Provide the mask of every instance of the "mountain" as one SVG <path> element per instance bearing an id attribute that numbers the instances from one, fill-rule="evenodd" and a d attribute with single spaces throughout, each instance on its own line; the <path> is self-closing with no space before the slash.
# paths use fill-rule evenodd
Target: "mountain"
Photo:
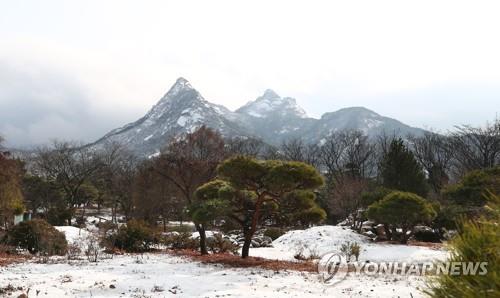
<path id="1" fill-rule="evenodd" d="M 252 100 L 234 112 L 240 115 L 240 119 L 253 135 L 255 135 L 272 144 L 278 144 L 287 139 L 299 137 L 302 130 L 311 126 L 316 120 L 312 118 L 309 118 L 304 110 L 297 104 L 295 99 L 288 97 L 282 98 L 272 90 L 267 89 L 262 96 L 253 101 Z"/>
<path id="2" fill-rule="evenodd" d="M 424 130 L 406 125 L 394 119 L 382 116 L 368 109 L 361 107 L 352 107 L 325 114 L 319 119 L 310 118 L 303 109 L 299 106 L 294 98 L 286 97 L 281 97 L 275 92 L 269 89 L 261 96 L 233 112 L 223 106 L 210 103 L 184 78 L 179 78 L 166 94 L 149 110 L 145 116 L 134 122 L 113 130 L 95 142 L 87 146 L 97 149 L 102 148 L 108 142 L 117 142 L 123 144 L 130 150 L 140 156 L 150 156 L 158 153 L 161 148 L 171 139 L 179 135 L 191 132 L 203 124 L 217 130 L 225 137 L 257 137 L 270 144 L 278 145 L 285 140 L 293 138 L 301 138 L 308 142 L 320 143 L 326 136 L 334 132 L 349 129 L 357 129 L 362 131 L 370 137 L 374 137 L 384 132 L 395 133 L 404 136 L 410 133 L 417 135 L 423 134 Z"/>
<path id="3" fill-rule="evenodd" d="M 326 136 L 336 131 L 349 130 L 359 130 L 369 137 L 373 138 L 384 133 L 400 135 L 404 137 L 410 134 L 419 136 L 423 134 L 425 130 L 409 126 L 397 120 L 382 116 L 364 107 L 351 107 L 332 112 L 326 113 L 311 127 L 301 132 L 305 137 L 305 140 L 311 142 L 320 142 Z"/>
<path id="4" fill-rule="evenodd" d="M 211 103 L 205 100 L 199 92 L 193 88 L 189 82 L 183 78 L 179 78 L 171 88 L 145 116 L 134 122 L 113 130 L 97 141 L 89 146 L 99 149 L 107 142 L 117 142 L 122 144 L 132 151 L 141 156 L 148 156 L 158 153 L 161 148 L 166 144 L 169 139 L 184 133 L 192 132 L 202 124 L 220 131 L 223 136 L 247 136 L 245 129 L 238 124 L 236 115 L 225 107 Z"/>

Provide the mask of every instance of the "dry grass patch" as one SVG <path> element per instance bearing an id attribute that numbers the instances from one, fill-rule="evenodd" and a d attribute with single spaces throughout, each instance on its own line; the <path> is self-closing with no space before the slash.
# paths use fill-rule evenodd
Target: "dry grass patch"
<path id="1" fill-rule="evenodd" d="M 314 262 L 310 261 L 294 262 L 290 261 L 274 260 L 257 257 L 248 257 L 243 260 L 240 256 L 227 253 L 216 254 L 202 255 L 197 251 L 191 250 L 179 250 L 175 251 L 171 251 L 168 253 L 178 256 L 186 257 L 192 260 L 207 264 L 220 264 L 227 267 L 246 268 L 256 267 L 264 269 L 276 271 L 285 270 L 289 270 L 307 272 L 317 272 L 317 266 Z"/>
<path id="2" fill-rule="evenodd" d="M 9 265 L 15 263 L 20 263 L 25 261 L 30 258 L 29 256 L 25 255 L 19 255 L 0 252 L 0 267 Z"/>

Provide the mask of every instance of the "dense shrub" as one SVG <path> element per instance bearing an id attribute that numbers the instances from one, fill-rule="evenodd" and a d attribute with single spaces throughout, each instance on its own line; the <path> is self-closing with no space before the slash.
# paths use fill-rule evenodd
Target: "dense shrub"
<path id="1" fill-rule="evenodd" d="M 72 211 L 67 208 L 60 207 L 56 208 L 53 208 L 49 209 L 46 215 L 47 222 L 52 225 L 55 226 L 61 226 L 67 224 L 68 220 L 71 219 L 72 215 Z"/>
<path id="2" fill-rule="evenodd" d="M 224 253 L 229 252 L 235 254 L 237 254 L 239 249 L 239 245 L 234 243 L 230 240 L 226 238 L 224 238 L 222 234 L 217 233 L 207 239 L 207 248 L 213 253 Z"/>
<path id="3" fill-rule="evenodd" d="M 435 231 L 431 230 L 422 230 L 414 232 L 414 236 L 415 240 L 422 242 L 440 243 L 442 238 L 440 234 Z"/>
<path id="4" fill-rule="evenodd" d="M 167 246 L 168 248 L 173 249 L 196 249 L 199 247 L 199 243 L 196 239 L 192 238 L 192 233 L 188 232 L 184 232 L 180 233 L 176 232 L 172 232 L 163 238 L 163 244 Z"/>
<path id="5" fill-rule="evenodd" d="M 17 251 L 15 246 L 10 245 L 2 243 L 0 243 L 0 254 L 13 254 L 11 255 L 17 254 Z"/>
<path id="6" fill-rule="evenodd" d="M 367 207 L 381 200 L 389 194 L 394 191 L 396 191 L 391 189 L 383 187 L 378 187 L 373 190 L 374 191 L 367 192 L 363 192 L 361 196 L 361 201 L 363 206 Z"/>
<path id="7" fill-rule="evenodd" d="M 386 227 L 390 227 L 392 231 L 388 237 L 395 236 L 397 230 L 401 229 L 400 242 L 406 244 L 414 228 L 418 224 L 424 224 L 429 222 L 436 217 L 436 212 L 431 205 L 424 199 L 416 194 L 405 192 L 392 192 L 383 199 L 371 205 L 370 206 L 367 211 L 368 218 L 375 221 L 375 222 L 384 224 Z M 386 234 L 389 230 L 389 229 L 386 230 Z"/>
<path id="8" fill-rule="evenodd" d="M 486 195 L 488 191 L 495 193 L 500 193 L 500 166 L 498 166 L 490 169 L 471 171 L 464 176 L 459 183 L 447 187 L 443 192 L 444 197 L 459 205 L 466 206 L 483 206 L 486 202 Z"/>
<path id="9" fill-rule="evenodd" d="M 429 296 L 433 298 L 464 297 L 462 298 L 489 297 L 500 297 L 500 254 L 498 249 L 500 246 L 500 240 L 498 224 L 500 220 L 500 197 L 490 194 L 488 206 L 490 211 L 488 217 L 485 216 L 476 220 L 470 220 L 462 221 L 458 234 L 449 242 L 450 254 L 449 262 L 479 262 L 487 262 L 487 274 L 443 274 L 430 278 L 429 287 L 426 291 Z"/>
<path id="10" fill-rule="evenodd" d="M 42 253 L 48 255 L 63 255 L 66 253 L 68 244 L 65 237 L 64 233 L 60 232 L 44 220 L 36 219 L 29 221 L 20 223 L 9 230 L 6 238 L 7 244 L 13 245 L 27 250 L 31 253 Z"/>
<path id="11" fill-rule="evenodd" d="M 125 225 L 119 228 L 117 233 L 108 236 L 109 240 L 113 245 L 116 248 L 124 250 L 128 252 L 142 252 L 149 251 L 154 240 L 154 232 L 144 221 L 132 220 Z"/>
<path id="12" fill-rule="evenodd" d="M 273 241 L 278 238 L 284 234 L 285 234 L 285 230 L 275 227 L 268 227 L 264 232 L 264 236 L 270 237 Z"/>

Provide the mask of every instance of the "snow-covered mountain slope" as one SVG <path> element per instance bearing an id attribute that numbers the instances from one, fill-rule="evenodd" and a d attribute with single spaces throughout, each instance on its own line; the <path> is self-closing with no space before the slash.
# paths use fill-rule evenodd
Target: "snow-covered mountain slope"
<path id="1" fill-rule="evenodd" d="M 253 101 L 249 102 L 235 112 L 243 116 L 240 118 L 244 121 L 249 130 L 253 134 L 258 136 L 267 142 L 273 144 L 279 144 L 283 141 L 291 138 L 300 137 L 299 132 L 306 128 L 310 127 L 315 121 L 315 119 L 309 118 L 304 110 L 296 102 L 295 98 L 286 97 L 282 98 L 272 90 L 267 89 L 262 96 Z"/>
<path id="2" fill-rule="evenodd" d="M 258 97 L 255 101 L 250 101 L 235 112 L 259 118 L 280 117 L 291 117 L 306 118 L 307 116 L 305 110 L 298 106 L 295 99 L 288 97 L 282 98 L 271 89 L 267 89 L 262 96 Z"/>
<path id="3" fill-rule="evenodd" d="M 373 137 L 383 132 L 394 133 L 404 136 L 410 133 L 418 135 L 425 131 L 408 126 L 396 120 L 381 116 L 374 112 L 360 107 L 342 109 L 336 112 L 326 113 L 319 119 L 309 118 L 304 110 L 297 103 L 295 99 L 288 97 L 283 98 L 270 89 L 266 90 L 263 95 L 245 105 L 233 112 L 223 106 L 210 103 L 184 78 L 179 78 L 171 88 L 145 116 L 134 122 L 113 130 L 97 141 L 89 145 L 97 149 L 102 148 L 106 142 L 117 142 L 123 144 L 130 150 L 140 156 L 149 156 L 158 152 L 172 138 L 181 134 L 191 132 L 203 125 L 216 129 L 225 137 L 257 137 L 270 144 L 278 145 L 285 140 L 293 138 L 302 138 L 308 142 L 319 142 L 333 132 L 349 129 L 359 129 L 369 136 Z"/>
<path id="4" fill-rule="evenodd" d="M 188 81 L 183 78 L 179 78 L 171 88 L 149 112 L 142 118 L 134 122 L 113 130 L 90 146 L 98 148 L 103 146 L 107 142 L 117 142 L 122 144 L 130 150 L 140 156 L 149 156 L 157 152 L 168 143 L 171 138 L 179 135 L 185 133 L 193 132 L 197 128 L 204 125 L 220 131 L 223 136 L 247 136 L 245 129 L 236 122 L 229 119 L 237 119 L 232 112 L 222 106 L 213 104 L 205 100 L 198 91 L 193 88 Z"/>
<path id="5" fill-rule="evenodd" d="M 323 114 L 321 118 L 315 122 L 313 126 L 307 128 L 301 132 L 306 141 L 315 142 L 319 142 L 328 135 L 337 131 L 350 130 L 359 130 L 369 137 L 373 138 L 384 133 L 390 134 L 394 134 L 405 137 L 410 134 L 418 136 L 426 132 L 422 129 L 409 126 L 397 120 L 382 116 L 370 110 L 363 107 L 351 107 L 332 112 Z"/>

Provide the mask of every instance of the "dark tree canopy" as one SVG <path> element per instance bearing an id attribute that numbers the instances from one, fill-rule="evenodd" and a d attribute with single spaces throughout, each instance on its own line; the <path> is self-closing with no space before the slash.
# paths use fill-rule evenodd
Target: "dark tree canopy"
<path id="1" fill-rule="evenodd" d="M 472 206 L 481 207 L 486 203 L 485 197 L 489 191 L 495 194 L 500 193 L 500 166 L 496 166 L 496 167 L 488 169 L 471 171 L 467 174 L 456 184 L 450 186 L 443 191 L 444 197 L 452 201 L 453 203 L 464 206 Z"/>
<path id="2" fill-rule="evenodd" d="M 387 152 L 383 157 L 381 161 L 380 168 L 381 176 L 384 187 L 397 190 L 411 192 L 421 195 L 425 195 L 427 192 L 427 187 L 425 179 L 425 175 L 422 168 L 415 158 L 413 154 L 405 145 L 403 139 L 394 139 L 390 144 L 389 150 Z"/>
<path id="3" fill-rule="evenodd" d="M 217 169 L 219 180 L 215 180 L 200 187 L 196 194 L 200 202 L 197 206 L 193 206 L 194 219 L 207 221 L 218 216 L 225 216 L 237 222 L 242 226 L 245 239 L 241 257 L 247 257 L 252 238 L 255 233 L 259 222 L 265 210 L 274 209 L 279 210 L 282 202 L 289 204 L 294 202 L 304 204 L 305 200 L 308 207 L 303 214 L 297 214 L 297 208 L 293 214 L 287 214 L 287 220 L 292 220 L 293 216 L 297 220 L 323 220 L 326 213 L 314 204 L 314 195 L 312 191 L 323 184 L 323 180 L 320 174 L 311 166 L 301 162 L 292 162 L 271 160 L 265 161 L 260 161 L 250 157 L 242 156 L 236 156 L 223 162 Z M 288 210 L 292 209 L 288 206 Z"/>
<path id="4" fill-rule="evenodd" d="M 367 211 L 368 218 L 388 226 L 392 229 L 392 233 L 398 229 L 402 229 L 401 243 L 406 244 L 414 227 L 418 224 L 423 224 L 428 223 L 435 218 L 436 213 L 430 204 L 426 200 L 415 194 L 406 192 L 392 192 L 383 199 L 371 205 Z"/>

